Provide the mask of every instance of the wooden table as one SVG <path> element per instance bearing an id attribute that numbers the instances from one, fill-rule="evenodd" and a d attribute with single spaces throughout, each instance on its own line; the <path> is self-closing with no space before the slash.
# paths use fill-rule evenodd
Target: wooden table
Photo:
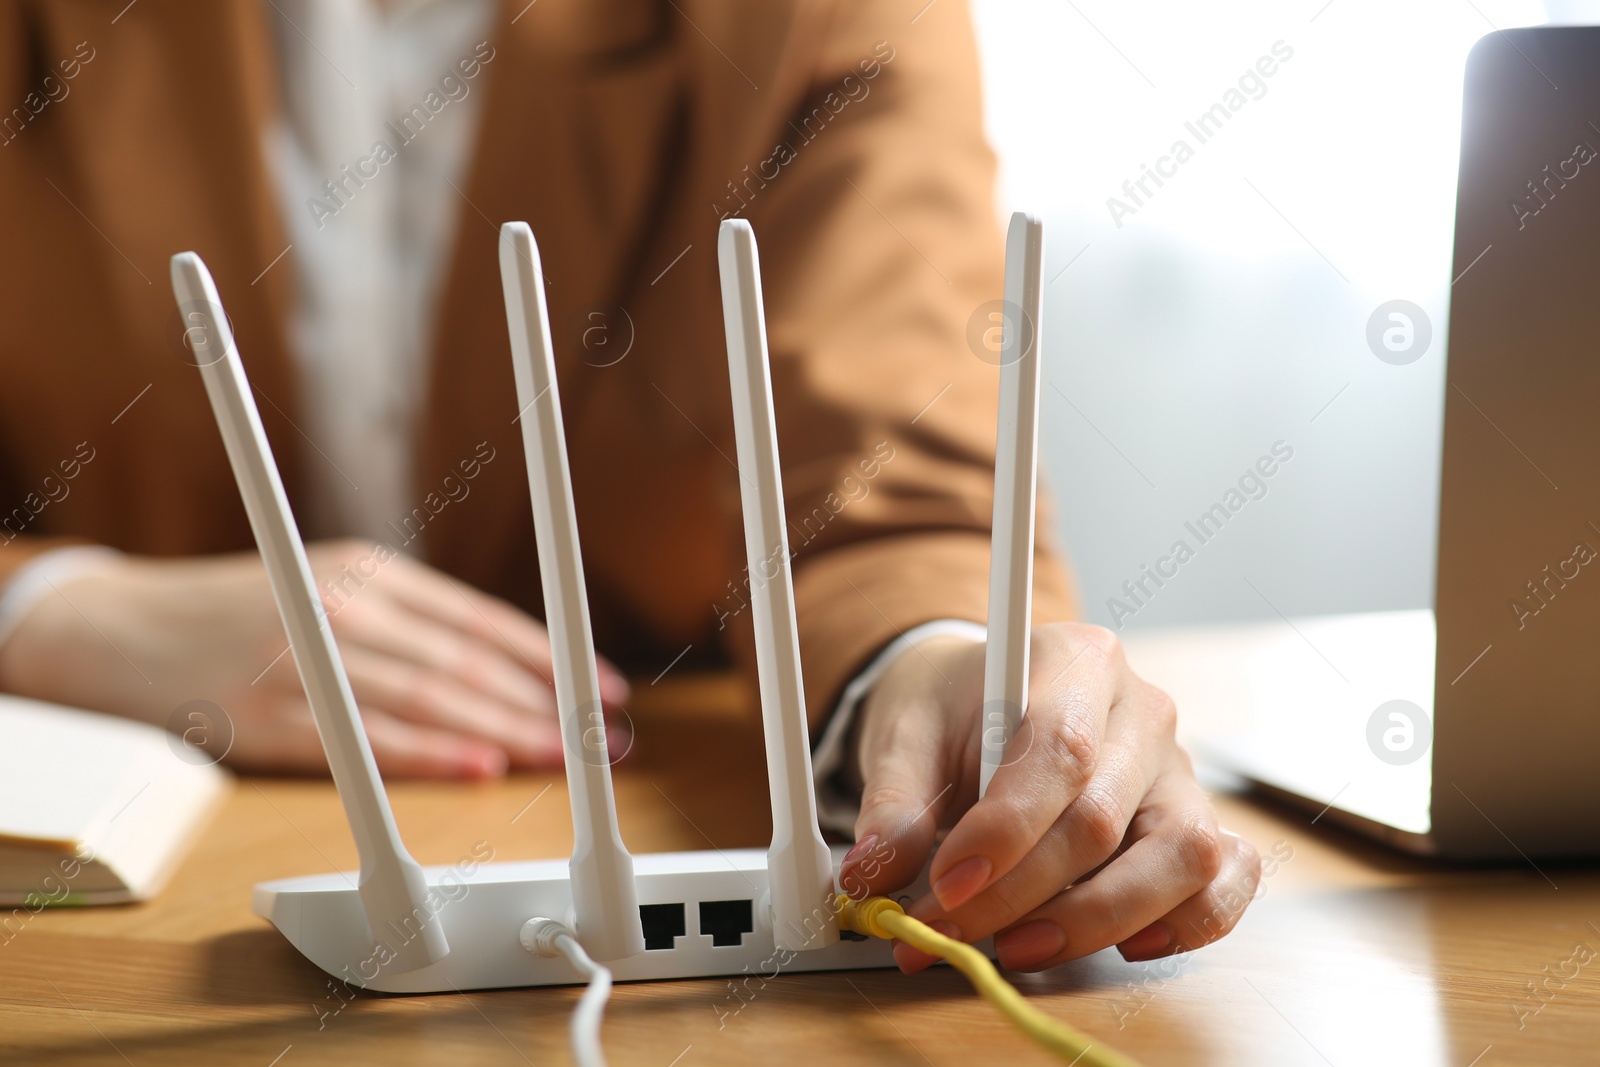
<path id="1" fill-rule="evenodd" d="M 1017 982 L 1039 1005 L 1153 1065 L 1594 1064 L 1600 1057 L 1600 872 L 1582 866 L 1452 870 L 1394 856 L 1295 814 L 1221 796 L 1225 824 L 1290 858 L 1278 866 L 1237 931 L 1219 944 L 1180 960 L 1128 965 L 1112 951 Z M 407 997 L 363 993 L 341 1001 L 324 976 L 248 908 L 252 884 L 262 880 L 355 866 L 355 852 L 330 783 L 243 778 L 170 887 L 152 904 L 43 913 L 0 950 L 0 1062 L 44 1064 L 383 1064 L 388 1065 L 567 1063 L 567 1023 L 577 990 L 541 989 Z M 892 971 L 787 975 L 773 982 L 718 1028 L 729 991 L 721 979 L 620 985 L 608 1011 L 604 1040 L 612 1064 L 668 1065 L 811 1063 L 936 1064 L 1050 1062 L 1009 1031 L 955 973 L 944 967 L 910 979 Z M 645 687 L 633 710 L 638 742 L 616 773 L 624 834 L 634 851 L 766 845 L 769 828 L 759 724 L 747 695 L 726 678 L 699 678 Z M 499 859 L 565 856 L 572 842 L 560 776 L 525 776 L 482 786 L 400 783 L 390 789 L 408 847 L 424 863 L 454 863 L 484 840 Z"/>

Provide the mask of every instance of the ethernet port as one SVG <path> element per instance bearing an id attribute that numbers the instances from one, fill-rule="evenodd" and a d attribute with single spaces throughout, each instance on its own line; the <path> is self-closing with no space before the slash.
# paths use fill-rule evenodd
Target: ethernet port
<path id="1" fill-rule="evenodd" d="M 711 934 L 714 946 L 737 946 L 741 944 L 743 935 L 754 931 L 752 900 L 746 899 L 739 900 L 705 901 L 699 902 L 699 927 L 701 934 Z"/>
<path id="2" fill-rule="evenodd" d="M 685 905 L 681 903 L 639 905 L 639 909 L 646 950 L 669 950 L 673 948 L 676 938 L 686 933 Z"/>

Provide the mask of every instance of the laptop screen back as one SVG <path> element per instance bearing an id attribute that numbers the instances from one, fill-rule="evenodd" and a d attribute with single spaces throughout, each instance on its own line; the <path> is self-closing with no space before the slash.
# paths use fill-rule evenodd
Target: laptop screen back
<path id="1" fill-rule="evenodd" d="M 1433 802 L 1434 832 L 1443 850 L 1508 856 L 1600 851 L 1600 516 L 1600 48 L 1600 27 L 1546 27 L 1492 33 L 1477 44 L 1467 63 L 1448 345 L 1436 604 L 1438 641 Z M 1394 211 L 1406 211 L 1405 175 L 1396 172 Z"/>

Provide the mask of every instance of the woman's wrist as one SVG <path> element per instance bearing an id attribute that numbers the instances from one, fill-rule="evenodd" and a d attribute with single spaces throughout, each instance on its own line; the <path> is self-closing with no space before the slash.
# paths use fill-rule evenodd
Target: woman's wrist
<path id="1" fill-rule="evenodd" d="M 70 666 L 62 654 L 70 648 L 68 632 L 83 625 L 69 598 L 71 588 L 83 580 L 115 572 L 127 565 L 127 556 L 105 546 L 71 546 L 39 554 L 14 571 L 0 591 L 0 690 L 37 696 L 49 691 L 48 680 Z"/>

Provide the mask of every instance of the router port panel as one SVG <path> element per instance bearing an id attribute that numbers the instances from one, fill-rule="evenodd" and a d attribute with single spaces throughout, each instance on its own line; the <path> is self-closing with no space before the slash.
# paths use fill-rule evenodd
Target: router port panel
<path id="1" fill-rule="evenodd" d="M 646 950 L 670 950 L 675 947 L 676 939 L 686 934 L 686 905 L 680 903 L 640 904 L 639 909 Z"/>
<path id="2" fill-rule="evenodd" d="M 698 904 L 699 932 L 712 938 L 712 945 L 718 947 L 738 946 L 743 943 L 744 935 L 755 932 L 753 901 L 749 899 L 702 901 Z"/>

